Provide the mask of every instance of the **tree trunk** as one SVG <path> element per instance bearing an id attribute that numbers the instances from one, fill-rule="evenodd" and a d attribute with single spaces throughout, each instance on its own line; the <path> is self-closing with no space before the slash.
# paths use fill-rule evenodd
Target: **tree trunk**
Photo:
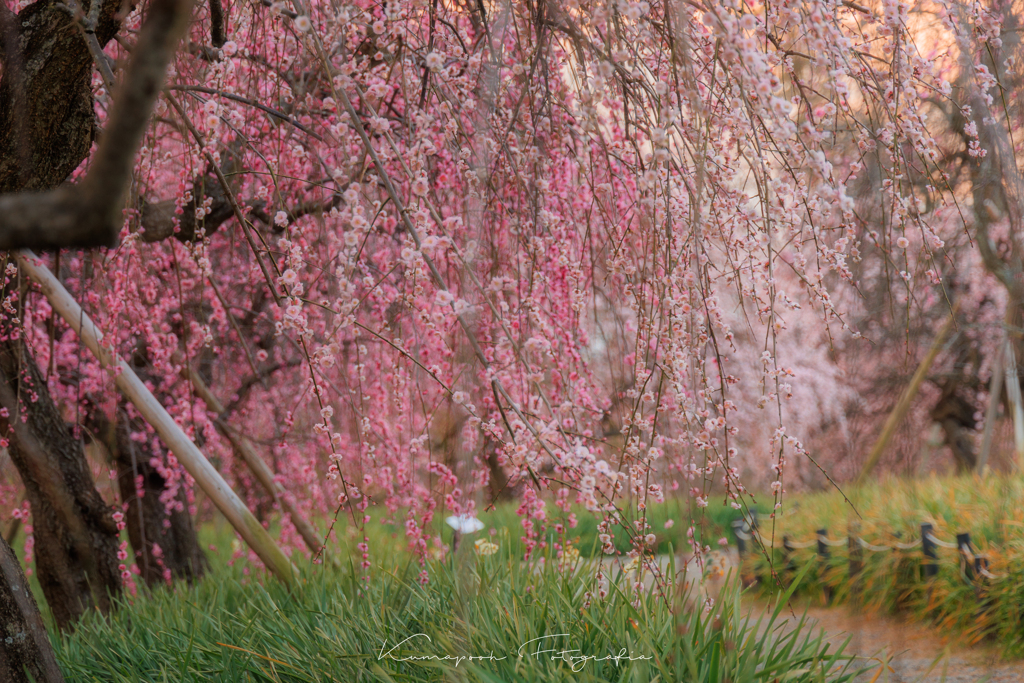
<path id="1" fill-rule="evenodd" d="M 97 491 L 85 457 L 82 441 L 72 434 L 50 396 L 46 383 L 25 344 L 8 328 L 0 345 L 0 401 L 11 419 L 3 418 L 0 427 L 10 440 L 10 454 L 25 486 L 32 513 L 39 582 L 58 628 L 67 629 L 88 609 L 97 609 L 105 613 L 111 608 L 111 597 L 122 589 L 117 557 L 118 531 L 109 509 Z"/>
<path id="2" fill-rule="evenodd" d="M 125 521 L 136 562 L 147 585 L 153 586 L 182 578 L 190 583 L 201 578 L 209 563 L 200 546 L 189 508 L 186 489 L 183 483 L 172 493 L 168 487 L 168 480 L 153 462 L 162 463 L 158 438 L 147 428 L 147 424 L 124 400 L 120 400 L 114 423 L 98 410 L 91 414 L 92 428 L 108 451 L 116 467 L 121 500 L 128 505 Z M 141 380 L 159 388 L 159 380 L 149 372 L 150 363 L 147 345 L 140 340 L 128 363 Z"/>
<path id="3" fill-rule="evenodd" d="M 489 485 L 492 505 L 502 502 L 506 502 L 514 498 L 518 487 L 510 485 L 509 477 L 499 462 L 498 444 L 488 439 L 484 448 L 486 462 L 489 472 Z"/>
<path id="4" fill-rule="evenodd" d="M 0 83 L 0 193 L 50 189 L 62 184 L 88 154 L 94 137 L 95 117 L 91 84 L 93 62 L 83 33 L 65 7 L 51 1 L 38 1 L 15 14 L 5 6 L 0 6 L 0 51 L 5 65 Z M 120 13 L 128 14 L 136 3 L 119 0 L 94 0 L 101 3 L 95 35 L 101 47 L 113 38 L 120 26 Z M 89 0 L 81 0 L 83 12 L 91 7 Z"/>
<path id="5" fill-rule="evenodd" d="M 941 425 L 945 437 L 945 441 L 951 450 L 958 474 L 966 473 L 974 470 L 977 464 L 977 455 L 974 449 L 973 432 L 977 425 L 974 417 L 975 407 L 956 392 L 957 386 L 954 382 L 945 387 L 939 400 L 931 412 L 931 417 Z"/>
<path id="6" fill-rule="evenodd" d="M 0 644 L 0 681 L 11 683 L 63 683 L 63 679 L 36 603 L 17 558 L 8 544 L 0 538 Z"/>
<path id="7" fill-rule="evenodd" d="M 170 579 L 184 579 L 190 583 L 202 577 L 208 563 L 199 543 L 183 484 L 174 495 L 168 489 L 167 480 L 151 462 L 157 456 L 152 447 L 154 435 L 147 433 L 145 422 L 137 417 L 130 417 L 127 408 L 122 406 L 118 411 L 116 424 L 109 421 L 105 416 L 94 414 L 92 418 L 96 434 L 109 451 L 116 467 L 121 498 L 127 505 L 125 521 L 136 562 L 147 585 L 153 586 L 165 583 Z"/>

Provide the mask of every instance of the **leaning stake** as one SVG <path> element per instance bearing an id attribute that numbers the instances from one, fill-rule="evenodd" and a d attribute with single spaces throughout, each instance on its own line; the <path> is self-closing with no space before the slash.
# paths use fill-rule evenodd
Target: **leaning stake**
<path id="1" fill-rule="evenodd" d="M 909 384 L 901 395 L 897 404 L 890 414 L 856 482 L 856 486 L 861 486 L 866 482 L 868 476 L 878 462 L 901 421 L 908 411 L 933 362 L 941 350 L 946 338 L 955 325 L 955 316 L 961 304 L 957 301 L 948 320 L 935 338 L 929 351 L 918 367 Z"/>
<path id="2" fill-rule="evenodd" d="M 217 416 L 214 421 L 215 428 L 232 444 L 234 449 L 242 458 L 267 492 L 280 504 L 283 511 L 288 514 L 293 524 L 304 540 L 307 546 L 314 555 L 321 551 L 323 545 L 315 530 L 296 507 L 292 504 L 283 488 L 276 480 L 272 470 L 255 450 L 248 438 L 234 431 L 224 420 L 225 407 L 213 394 L 201 377 L 193 369 L 185 367 L 181 374 L 190 380 L 198 395 Z"/>
<path id="3" fill-rule="evenodd" d="M 294 581 L 294 567 L 271 537 L 201 452 L 176 423 L 126 363 L 101 343 L 102 335 L 88 316 L 49 270 L 41 265 L 37 256 L 30 251 L 22 250 L 15 253 L 19 266 L 25 274 L 38 284 L 53 308 L 76 332 L 85 344 L 104 366 L 113 367 L 117 386 L 155 430 L 185 468 L 247 543 L 277 577 L 286 583 Z"/>

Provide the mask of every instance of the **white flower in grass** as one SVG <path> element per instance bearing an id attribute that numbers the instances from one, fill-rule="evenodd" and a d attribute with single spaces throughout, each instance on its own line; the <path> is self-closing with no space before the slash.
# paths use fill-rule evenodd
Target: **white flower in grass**
<path id="1" fill-rule="evenodd" d="M 467 514 L 455 516 L 449 516 L 446 520 L 446 524 L 461 534 L 471 534 L 481 530 L 486 526 L 479 519 Z"/>

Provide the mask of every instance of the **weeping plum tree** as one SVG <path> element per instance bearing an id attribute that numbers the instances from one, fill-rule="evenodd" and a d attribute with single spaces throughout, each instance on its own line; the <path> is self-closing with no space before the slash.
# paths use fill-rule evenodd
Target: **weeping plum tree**
<path id="1" fill-rule="evenodd" d="M 139 57 L 126 74 L 106 133 L 122 139 L 101 146 L 87 176 L 78 184 L 60 185 L 89 154 L 94 131 L 92 58 L 119 30 L 121 3 L 82 7 L 82 33 L 64 5 L 36 2 L 15 15 L 6 5 L 0 9 L 3 67 L 0 88 L 0 199 L 5 215 L 0 227 L 4 246 L 37 245 L 62 247 L 113 242 L 124 187 L 131 173 L 135 147 L 148 118 L 165 69 L 185 24 L 186 4 L 157 1 L 149 10 L 150 19 L 139 35 Z M 128 573 L 125 563 L 118 565 L 118 524 L 95 487 L 80 439 L 68 425 L 25 339 L 23 285 L 9 255 L 4 256 L 3 315 L 0 324 L 0 395 L 3 441 L 23 481 L 32 512 L 39 581 L 57 626 L 66 629 L 87 609 L 108 610 Z M 6 680 L 61 680 L 27 583 L 6 541 L 0 541 L 3 566 L 1 619 L 7 644 L 0 668 Z"/>
<path id="2" fill-rule="evenodd" d="M 1020 15 L 1020 4 L 825 0 L 767 3 L 732 0 L 513 0 L 495 2 L 214 0 L 196 11 L 136 150 L 127 195 L 108 190 L 129 146 L 112 147 L 128 90 L 111 91 L 148 52 L 135 30 L 145 9 L 118 5 L 119 40 L 87 47 L 96 69 L 87 86 L 100 144 L 50 185 L 0 197 L 4 247 L 105 244 L 110 249 L 62 253 L 62 278 L 123 357 L 145 338 L 153 377 L 177 421 L 231 474 L 243 476 L 211 413 L 183 378 L 197 358 L 210 358 L 208 380 L 229 402 L 232 427 L 262 446 L 297 509 L 360 528 L 372 503 L 404 522 L 410 548 L 425 562 L 445 513 L 470 513 L 507 491 L 517 492 L 531 553 L 549 524 L 568 535 L 576 503 L 599 515 L 608 549 L 611 523 L 625 521 L 638 553 L 657 539 L 645 520 L 646 505 L 678 490 L 695 514 L 714 493 L 742 508 L 752 485 L 767 487 L 779 507 L 791 475 L 826 474 L 834 463 L 824 445 L 847 427 L 849 412 L 871 398 L 844 371 L 842 349 L 870 343 L 874 329 L 858 292 L 862 276 L 878 280 L 907 323 L 905 357 L 925 346 L 962 266 L 944 250 L 954 237 L 1013 228 L 1013 211 L 980 212 L 977 173 L 954 184 L 948 131 L 932 114 L 936 102 L 961 112 L 974 100 L 990 105 L 981 122 L 1004 137 L 964 125 L 969 158 L 991 154 L 1015 169 L 1016 110 L 994 105 L 991 57 L 1004 15 Z M 28 291 L 21 327 L 41 366 L 55 369 L 50 389 L 63 407 L 110 391 L 111 380 L 69 333 L 50 336 L 48 301 Z M 31 26 L 42 3 L 6 13 L 5 25 Z M 286 520 L 283 539 L 300 549 L 301 538 Z M 699 527 L 689 525 L 692 548 L 705 548 Z M 267 497 L 252 487 L 249 504 L 266 506 Z M 878 255 L 869 269 L 859 267 L 868 249 Z M 75 20 L 88 27 L 88 7 Z"/>

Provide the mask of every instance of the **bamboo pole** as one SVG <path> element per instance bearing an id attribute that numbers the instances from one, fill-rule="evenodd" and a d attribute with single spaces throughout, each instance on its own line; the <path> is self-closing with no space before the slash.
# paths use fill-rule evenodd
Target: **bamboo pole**
<path id="1" fill-rule="evenodd" d="M 280 505 L 283 511 L 287 513 L 309 549 L 315 554 L 320 551 L 322 544 L 314 528 L 292 503 L 281 485 L 277 482 L 271 469 L 255 449 L 250 440 L 230 427 L 222 417 L 226 410 L 223 404 L 219 401 L 199 375 L 193 369 L 186 367 L 181 372 L 192 384 L 197 394 L 217 416 L 214 421 L 215 427 L 231 444 L 264 488 Z"/>
<path id="2" fill-rule="evenodd" d="M 1015 354 L 1011 341 L 1008 338 L 1005 344 L 1007 394 L 1012 408 L 1013 416 L 1015 454 L 1015 467 L 1020 468 L 1024 463 L 1024 403 L 1022 399 Z"/>
<path id="3" fill-rule="evenodd" d="M 102 364 L 112 370 L 118 387 L 157 432 L 168 447 L 246 542 L 277 577 L 286 583 L 293 583 L 295 576 L 295 568 L 274 541 L 203 454 L 187 436 L 127 364 L 102 343 L 102 335 L 91 320 L 51 272 L 42 266 L 37 256 L 27 249 L 14 252 L 21 270 L 38 284 L 52 306 L 80 337 L 83 342 Z"/>
<path id="4" fill-rule="evenodd" d="M 976 468 L 979 473 L 984 475 L 990 453 L 995 423 L 997 419 L 998 407 L 1004 379 L 1004 366 L 1005 344 L 1000 344 L 995 358 L 990 385 L 989 400 L 984 425 L 982 446 Z"/>
<path id="5" fill-rule="evenodd" d="M 918 367 L 909 384 L 904 391 L 897 404 L 889 415 L 880 435 L 876 441 L 862 470 L 855 483 L 856 487 L 862 485 L 878 462 L 881 456 L 903 418 L 908 411 L 927 373 L 940 351 L 945 340 L 955 323 L 955 315 L 959 307 L 958 301 L 948 320 L 935 338 L 929 351 Z"/>

